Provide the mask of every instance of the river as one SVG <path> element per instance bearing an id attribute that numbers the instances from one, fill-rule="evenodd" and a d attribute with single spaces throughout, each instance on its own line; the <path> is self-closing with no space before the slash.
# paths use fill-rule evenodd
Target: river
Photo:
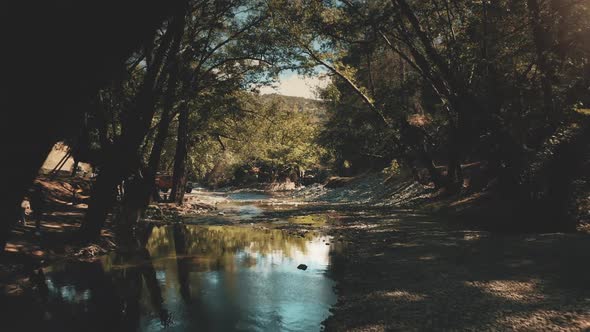
<path id="1" fill-rule="evenodd" d="M 335 283 L 330 277 L 331 261 L 339 254 L 339 245 L 331 243 L 331 237 L 317 231 L 298 233 L 288 232 L 270 227 L 259 219 L 274 201 L 271 196 L 260 192 L 235 192 L 216 194 L 224 199 L 215 215 L 190 219 L 183 223 L 153 228 L 145 249 L 139 252 L 125 253 L 115 252 L 91 262 L 65 262 L 57 263 L 45 269 L 48 292 L 43 304 L 45 328 L 58 330 L 193 331 L 318 331 L 322 329 L 321 322 L 330 315 L 330 308 L 338 301 L 334 289 Z M 274 220 L 276 224 L 298 223 L 298 220 Z M 298 269 L 299 264 L 305 264 L 308 269 Z M 254 216 L 258 219 L 256 223 L 249 222 Z"/>

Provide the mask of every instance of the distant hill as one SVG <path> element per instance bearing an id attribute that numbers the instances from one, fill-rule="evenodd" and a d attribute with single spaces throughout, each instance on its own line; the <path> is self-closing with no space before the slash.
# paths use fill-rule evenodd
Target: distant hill
<path id="1" fill-rule="evenodd" d="M 297 112 L 306 113 L 313 117 L 319 121 L 322 121 L 326 119 L 326 106 L 324 101 L 304 98 L 302 97 L 286 96 L 278 94 L 266 94 L 259 97 L 265 102 L 273 102 L 279 100 L 285 103 L 288 108 L 292 109 Z"/>

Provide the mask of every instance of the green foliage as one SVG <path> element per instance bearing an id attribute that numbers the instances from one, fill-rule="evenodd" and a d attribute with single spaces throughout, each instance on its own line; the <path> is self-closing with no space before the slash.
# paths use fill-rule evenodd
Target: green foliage
<path id="1" fill-rule="evenodd" d="M 381 1 L 296 1 L 276 0 L 271 2 L 273 10 L 273 27 L 283 35 L 283 44 L 299 55 L 299 63 L 305 67 L 324 66 L 333 76 L 333 84 L 322 92 L 322 97 L 329 101 L 329 120 L 321 135 L 323 144 L 334 152 L 338 166 L 344 159 L 363 168 L 401 157 L 405 164 L 422 167 L 431 159 L 450 164 L 476 159 L 488 160 L 505 165 L 525 165 L 523 147 L 535 149 L 563 122 L 572 120 L 572 108 L 583 109 L 588 107 L 588 39 L 582 36 L 590 31 L 587 16 L 590 10 L 587 4 L 575 0 L 529 1 L 432 2 L 411 0 Z M 429 121 L 412 122 L 417 116 Z M 403 129 L 406 122 L 415 129 Z M 376 163 L 366 163 L 372 157 Z"/>
<path id="2" fill-rule="evenodd" d="M 277 179 L 282 175 L 316 167 L 326 152 L 316 141 L 322 124 L 323 106 L 320 102 L 298 98 L 283 97 L 276 95 L 260 96 L 247 92 L 236 91 L 228 95 L 220 96 L 199 106 L 205 108 L 193 113 L 191 119 L 192 137 L 188 161 L 191 176 L 196 180 L 204 181 L 211 185 L 223 185 L 235 180 L 237 169 L 249 171 L 254 167 L 267 166 L 276 171 Z M 173 149 L 165 149 L 163 166 L 170 165 L 174 157 Z M 169 144 L 174 146 L 174 139 L 170 139 Z"/>
<path id="3" fill-rule="evenodd" d="M 263 99 L 250 95 L 242 97 L 250 111 L 245 113 L 243 117 L 231 127 L 226 129 L 235 134 L 237 139 L 228 141 L 228 150 L 232 152 L 234 156 L 233 165 L 266 166 L 274 174 L 270 180 L 274 180 L 286 175 L 317 166 L 324 151 L 316 142 L 317 136 L 321 125 L 317 120 L 316 113 L 309 113 L 310 109 L 302 109 L 279 96 Z"/>

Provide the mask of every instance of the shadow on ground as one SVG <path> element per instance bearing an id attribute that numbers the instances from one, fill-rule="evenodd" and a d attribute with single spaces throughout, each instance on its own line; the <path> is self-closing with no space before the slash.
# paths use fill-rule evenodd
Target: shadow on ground
<path id="1" fill-rule="evenodd" d="M 338 283 L 339 301 L 331 316 L 325 323 L 327 330 L 342 331 L 423 330 L 590 330 L 590 268 L 587 263 L 590 257 L 590 237 L 582 234 L 560 234 L 502 235 L 479 231 L 454 230 L 428 216 L 403 212 L 384 214 L 381 210 L 365 211 L 347 211 L 333 223 L 334 234 L 345 241 L 343 256 L 333 258 L 332 272 Z"/>

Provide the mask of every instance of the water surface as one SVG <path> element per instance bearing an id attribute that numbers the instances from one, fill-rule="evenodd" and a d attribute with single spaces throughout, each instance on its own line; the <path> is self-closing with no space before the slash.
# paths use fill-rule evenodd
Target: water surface
<path id="1" fill-rule="evenodd" d="M 117 253 L 109 255 L 97 262 L 79 263 L 64 263 L 52 266 L 47 273 L 48 294 L 44 308 L 47 327 L 55 328 L 59 326 L 61 330 L 101 330 L 184 331 L 316 331 L 321 330 L 321 323 L 329 314 L 329 308 L 337 301 L 332 282 L 327 273 L 331 261 L 338 252 L 337 244 L 326 245 L 330 238 L 309 232 L 306 236 L 294 236 L 278 230 L 233 226 L 202 226 L 177 224 L 177 225 L 154 228 L 144 251 L 125 254 Z M 296 268 L 300 264 L 306 264 L 309 268 L 304 271 Z"/>

